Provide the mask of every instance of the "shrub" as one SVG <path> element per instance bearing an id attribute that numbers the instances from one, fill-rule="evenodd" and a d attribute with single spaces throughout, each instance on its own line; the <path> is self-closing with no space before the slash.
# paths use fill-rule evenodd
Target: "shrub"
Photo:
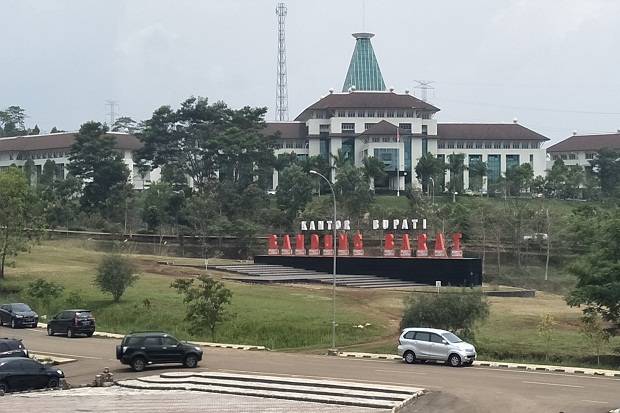
<path id="1" fill-rule="evenodd" d="M 401 322 L 401 328 L 414 327 L 422 327 L 443 329 L 452 331 L 472 339 L 476 322 L 486 319 L 489 313 L 489 305 L 481 291 L 477 290 L 464 290 L 458 293 L 413 293 L 407 298 L 404 313 Z"/>
<path id="2" fill-rule="evenodd" d="M 126 258 L 117 254 L 110 254 L 104 256 L 97 270 L 97 274 L 95 278 L 94 283 L 104 292 L 112 294 L 114 302 L 118 302 L 126 289 L 134 284 L 139 277 L 135 273 L 135 269 L 131 262 Z"/>
<path id="3" fill-rule="evenodd" d="M 50 311 L 51 304 L 53 300 L 58 298 L 63 293 L 64 287 L 53 282 L 49 282 L 43 279 L 37 279 L 34 281 L 29 283 L 26 289 L 26 295 L 32 299 L 47 313 Z"/>

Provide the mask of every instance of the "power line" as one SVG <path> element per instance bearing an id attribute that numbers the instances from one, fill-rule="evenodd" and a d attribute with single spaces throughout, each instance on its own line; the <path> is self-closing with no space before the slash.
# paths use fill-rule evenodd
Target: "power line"
<path id="1" fill-rule="evenodd" d="M 467 104 L 471 105 L 492 107 L 508 109 L 524 110 L 537 111 L 552 112 L 565 113 L 584 114 L 597 115 L 606 115 L 615 116 L 620 115 L 620 112 L 612 112 L 590 111 L 579 110 L 563 109 L 559 109 L 536 107 L 528 107 L 522 106 L 506 105 L 484 102 L 478 102 L 454 99 L 441 99 L 447 102 L 451 102 Z"/>

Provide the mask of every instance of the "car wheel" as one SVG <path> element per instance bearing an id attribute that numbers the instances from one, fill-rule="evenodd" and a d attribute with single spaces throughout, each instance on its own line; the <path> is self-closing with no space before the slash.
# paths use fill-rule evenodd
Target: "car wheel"
<path id="1" fill-rule="evenodd" d="M 454 353 L 450 355 L 448 361 L 449 365 L 453 367 L 457 367 L 461 366 L 461 358 L 458 354 L 454 354 Z"/>
<path id="2" fill-rule="evenodd" d="M 184 367 L 193 368 L 197 367 L 198 361 L 197 357 L 195 355 L 191 354 L 190 354 L 186 356 L 183 364 L 186 366 Z"/>
<path id="3" fill-rule="evenodd" d="M 51 326 L 48 325 L 47 328 L 47 335 L 49 336 L 53 336 L 54 334 L 53 330 L 52 330 Z"/>
<path id="4" fill-rule="evenodd" d="M 414 352 L 410 351 L 406 351 L 403 356 L 404 360 L 407 364 L 414 364 L 416 360 L 416 356 L 415 356 Z"/>
<path id="5" fill-rule="evenodd" d="M 146 365 L 146 362 L 144 358 L 140 357 L 137 357 L 132 360 L 131 365 L 132 369 L 137 372 L 141 372 L 145 369 Z"/>
<path id="6" fill-rule="evenodd" d="M 463 363 L 463 366 L 471 366 L 473 363 L 473 361 L 470 361 Z"/>
<path id="7" fill-rule="evenodd" d="M 59 382 L 58 378 L 53 377 L 49 379 L 47 386 L 49 388 L 58 388 L 59 386 Z"/>
<path id="8" fill-rule="evenodd" d="M 70 338 L 74 338 L 75 336 L 73 330 L 70 328 L 68 328 L 67 331 L 67 337 Z"/>
<path id="9" fill-rule="evenodd" d="M 2 319 L 1 317 L 0 320 L 0 326 L 3 326 L 4 324 L 3 320 Z"/>
<path id="10" fill-rule="evenodd" d="M 16 325 L 15 319 L 11 319 L 11 328 L 15 329 L 16 327 L 17 329 L 17 323 Z"/>
<path id="11" fill-rule="evenodd" d="M 95 332 L 89 332 L 88 334 L 87 332 L 87 337 L 92 337 L 94 333 Z"/>
<path id="12" fill-rule="evenodd" d="M 8 390 L 8 385 L 4 382 L 0 382 L 0 393 L 7 393 L 9 389 Z"/>

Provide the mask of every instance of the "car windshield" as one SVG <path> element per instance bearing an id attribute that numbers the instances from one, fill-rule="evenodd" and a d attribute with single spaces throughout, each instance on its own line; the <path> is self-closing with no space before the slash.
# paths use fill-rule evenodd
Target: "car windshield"
<path id="1" fill-rule="evenodd" d="M 443 337 L 451 343 L 458 343 L 462 342 L 462 341 L 459 337 L 452 333 L 448 332 L 443 334 Z"/>
<path id="2" fill-rule="evenodd" d="M 28 305 L 21 303 L 17 304 L 13 304 L 12 307 L 13 311 L 20 312 L 32 311 L 31 310 L 31 309 Z"/>

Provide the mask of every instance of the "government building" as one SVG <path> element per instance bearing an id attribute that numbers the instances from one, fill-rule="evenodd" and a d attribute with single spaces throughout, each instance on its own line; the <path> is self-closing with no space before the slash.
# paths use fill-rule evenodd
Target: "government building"
<path id="1" fill-rule="evenodd" d="M 450 154 L 464 154 L 465 168 L 472 162 L 483 161 L 488 167 L 487 179 L 483 180 L 483 192 L 510 168 L 526 163 L 531 164 L 535 176 L 546 174 L 546 154 L 542 144 L 547 138 L 517 123 L 438 123 L 437 116 L 440 109 L 411 95 L 408 91 L 400 93 L 393 89 L 387 89 L 371 44 L 372 33 L 354 33 L 355 47 L 341 93 L 331 90 L 322 98 L 309 106 L 291 122 L 269 122 L 264 133 L 277 135 L 276 154 L 295 153 L 298 157 L 323 156 L 333 164 L 335 156 L 343 156 L 357 166 L 361 166 L 365 157 L 373 156 L 385 163 L 386 181 L 374 183 L 376 188 L 383 187 L 394 190 L 403 189 L 409 184 L 418 189 L 421 185 L 415 175 L 415 168 L 421 156 L 429 153 L 447 162 Z M 466 168 L 463 179 L 465 189 L 469 188 L 469 175 Z M 443 184 L 450 183 L 450 174 L 447 170 Z M 278 181 L 277 172 L 274 172 L 274 189 Z"/>

